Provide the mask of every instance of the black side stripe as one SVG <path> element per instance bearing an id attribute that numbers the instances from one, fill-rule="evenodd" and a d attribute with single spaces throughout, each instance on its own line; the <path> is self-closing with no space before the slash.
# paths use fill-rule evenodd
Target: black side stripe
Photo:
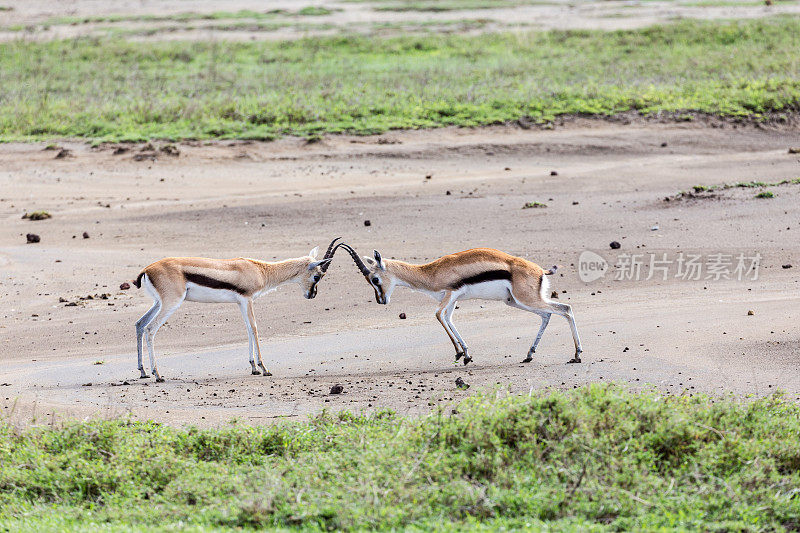
<path id="1" fill-rule="evenodd" d="M 459 280 L 451 285 L 451 290 L 456 290 L 466 285 L 471 285 L 489 281 L 502 280 L 511 280 L 511 273 L 506 270 L 490 270 L 492 271 L 487 271 Z"/>
<path id="2" fill-rule="evenodd" d="M 206 287 L 213 289 L 219 289 L 232 291 L 241 294 L 246 294 L 246 290 L 233 284 L 200 274 L 196 273 L 185 273 L 185 277 L 187 281 Z"/>

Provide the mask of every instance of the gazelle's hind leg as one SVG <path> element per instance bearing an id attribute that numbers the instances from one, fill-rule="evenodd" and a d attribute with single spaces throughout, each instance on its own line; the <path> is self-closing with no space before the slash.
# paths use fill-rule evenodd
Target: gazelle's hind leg
<path id="1" fill-rule="evenodd" d="M 575 356 L 567 363 L 581 363 L 580 355 L 582 351 L 580 341 L 571 305 L 553 301 L 546 298 L 547 285 L 546 280 L 536 291 L 532 285 L 515 285 L 513 293 L 511 291 L 507 300 L 508 305 L 539 314 L 542 318 L 542 324 L 535 341 L 524 362 L 528 362 L 532 359 L 532 355 L 548 323 L 551 314 L 557 314 L 565 317 L 570 325 L 575 346 Z"/>
<path id="2" fill-rule="evenodd" d="M 551 313 L 547 312 L 532 311 L 541 316 L 541 325 L 534 342 L 529 351 L 526 358 L 521 363 L 527 363 L 533 361 L 533 356 L 551 317 Z"/>
<path id="3" fill-rule="evenodd" d="M 440 305 L 436 312 L 436 317 L 437 319 L 445 330 L 448 336 L 453 344 L 456 351 L 456 362 L 465 354 L 465 352 L 448 325 L 444 318 L 446 309 L 451 302 L 453 292 L 448 292 L 442 300 Z"/>
<path id="4" fill-rule="evenodd" d="M 154 350 L 154 337 L 158 330 L 166 321 L 180 306 L 184 300 L 186 295 L 185 291 L 179 296 L 174 296 L 168 299 L 162 297 L 161 307 L 157 316 L 150 322 L 146 328 L 146 335 L 151 366 L 152 375 L 156 377 L 156 382 L 163 382 L 164 380 L 160 375 L 156 366 Z"/>
<path id="5" fill-rule="evenodd" d="M 143 355 L 143 344 L 146 327 L 151 323 L 160 310 L 161 306 L 160 301 L 156 300 L 153 305 L 136 323 L 137 346 L 138 368 L 141 374 L 141 378 L 145 378 L 149 377 L 145 371 L 143 365 L 142 357 Z"/>
<path id="6" fill-rule="evenodd" d="M 547 301 L 548 305 L 553 313 L 563 316 L 567 319 L 571 329 L 575 346 L 575 356 L 567 363 L 581 363 L 580 355 L 582 351 L 581 345 L 573 313 L 572 308 L 569 304 L 559 303 L 560 302 Z"/>

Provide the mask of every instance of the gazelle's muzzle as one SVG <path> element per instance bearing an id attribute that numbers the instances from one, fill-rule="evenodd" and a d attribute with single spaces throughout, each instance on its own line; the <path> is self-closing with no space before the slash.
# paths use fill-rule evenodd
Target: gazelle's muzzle
<path id="1" fill-rule="evenodd" d="M 317 294 L 317 284 L 315 283 L 307 292 L 305 296 L 308 299 L 314 299 Z"/>
<path id="2" fill-rule="evenodd" d="M 365 277 L 373 288 L 375 292 L 376 302 L 379 304 L 387 305 L 387 300 L 385 294 L 381 285 L 379 283 L 377 287 L 371 282 L 369 276 L 365 276 Z"/>

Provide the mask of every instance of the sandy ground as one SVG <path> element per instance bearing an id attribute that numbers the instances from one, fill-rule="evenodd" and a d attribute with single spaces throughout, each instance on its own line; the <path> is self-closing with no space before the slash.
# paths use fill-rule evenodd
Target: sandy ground
<path id="1" fill-rule="evenodd" d="M 713 19 L 754 18 L 782 14 L 800 14 L 800 2 L 796 0 L 780 0 L 769 6 L 748 0 L 737 3 L 725 0 L 707 2 L 703 0 L 662 1 L 620 0 L 552 0 L 505 8 L 441 11 L 385 11 L 374 8 L 388 5 L 380 2 L 360 2 L 265 0 L 140 0 L 136 2 L 117 0 L 73 0 L 54 2 L 50 0 L 1 0 L 0 7 L 11 8 L 0 12 L 0 41 L 23 39 L 55 39 L 104 34 L 117 29 L 136 39 L 195 39 L 260 40 L 287 39 L 343 32 L 407 32 L 422 24 L 430 31 L 454 31 L 453 22 L 480 21 L 481 26 L 473 31 L 494 31 L 505 28 L 574 29 L 621 29 L 641 27 L 686 18 Z M 250 19 L 187 20 L 96 22 L 74 24 L 53 22 L 60 17 L 91 17 L 123 14 L 129 17 L 152 15 L 166 17 L 189 13 L 235 12 L 245 10 L 264 12 L 277 9 L 290 13 L 261 21 L 279 26 L 257 29 L 231 27 Z M 332 10 L 331 14 L 320 16 L 299 16 L 294 14 L 305 6 L 322 6 Z M 438 22 L 442 26 L 429 26 Z"/>
<path id="2" fill-rule="evenodd" d="M 114 147 L 61 142 L 71 155 L 61 158 L 42 144 L 0 145 L 0 415 L 15 421 L 125 414 L 175 423 L 215 424 L 235 417 L 254 423 L 302 417 L 325 408 L 359 410 L 388 408 L 413 415 L 493 386 L 522 393 L 547 387 L 568 388 L 591 382 L 619 381 L 634 387 L 653 386 L 674 394 L 764 395 L 781 388 L 791 400 L 800 399 L 800 285 L 800 185 L 771 186 L 775 199 L 755 199 L 753 189 L 729 189 L 708 198 L 663 200 L 694 185 L 756 180 L 773 182 L 800 176 L 800 158 L 786 149 L 800 145 L 798 130 L 685 124 L 618 124 L 578 120 L 550 131 L 505 127 L 392 133 L 374 137 L 330 137 L 312 145 L 294 138 L 271 143 L 225 142 L 179 144 L 177 157 L 131 145 L 117 156 Z M 148 263 L 169 255 L 246 256 L 269 259 L 298 256 L 341 235 L 364 254 L 377 247 L 385 256 L 420 262 L 474 246 L 491 246 L 561 269 L 551 281 L 561 301 L 573 304 L 585 351 L 582 365 L 566 365 L 573 347 L 566 321 L 554 316 L 532 364 L 520 364 L 538 328 L 538 317 L 494 302 L 462 302 L 454 318 L 476 361 L 467 367 L 454 365 L 451 344 L 433 315 L 435 303 L 427 297 L 399 288 L 390 306 L 380 306 L 346 254 L 337 257 L 314 300 L 304 300 L 298 286 L 287 286 L 256 301 L 264 358 L 274 377 L 249 376 L 245 328 L 235 305 L 185 303 L 155 339 L 164 384 L 137 379 L 134 322 L 152 303 L 142 291 L 118 289 Z M 715 253 L 761 257 L 758 279 L 687 280 L 677 277 L 674 264 L 665 282 L 660 273 L 647 280 L 650 253 L 675 259 L 679 251 L 708 258 Z M 586 284 L 578 278 L 578 256 L 592 249 L 611 263 L 605 278 Z M 641 280 L 614 280 L 629 253 L 644 260 Z M 49 221 L 21 220 L 23 212 L 44 209 L 54 215 Z M 472 388 L 458 391 L 453 382 L 460 375 Z M 546 202 L 547 208 L 521 209 L 530 201 Z M 344 395 L 328 394 L 335 383 L 344 385 Z M 24 243 L 31 232 L 41 236 L 39 244 Z"/>

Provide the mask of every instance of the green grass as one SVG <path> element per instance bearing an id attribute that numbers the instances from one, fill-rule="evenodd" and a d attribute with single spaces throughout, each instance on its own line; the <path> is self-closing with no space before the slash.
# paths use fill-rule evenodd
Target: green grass
<path id="1" fill-rule="evenodd" d="M 394 529 L 461 531 L 465 529 L 646 530 L 771 531 L 800 527 L 800 408 L 776 397 L 743 403 L 728 400 L 667 396 L 654 392 L 630 393 L 613 386 L 590 386 L 568 392 L 537 393 L 529 396 L 478 395 L 456 406 L 420 419 L 399 417 L 391 414 L 321 416 L 310 422 L 256 428 L 238 425 L 214 430 L 176 429 L 151 423 L 90 421 L 59 428 L 34 428 L 21 431 L 0 424 L 0 530 L 161 530 L 217 528 Z"/>
<path id="2" fill-rule="evenodd" d="M 524 117 L 543 123 L 563 114 L 609 115 L 634 109 L 643 113 L 689 110 L 736 116 L 797 110 L 800 96 L 800 17 L 722 23 L 687 21 L 677 24 L 630 31 L 568 31 L 522 32 L 465 36 L 437 34 L 383 38 L 347 36 L 280 42 L 128 42 L 122 39 L 96 38 L 46 42 L 18 41 L 0 44 L 0 140 L 78 137 L 112 140 L 215 138 L 271 139 L 284 134 L 306 135 L 327 132 L 375 133 L 395 128 L 425 128 L 449 125 L 470 126 L 499 123 Z"/>
<path id="3" fill-rule="evenodd" d="M 686 198 L 705 197 L 712 197 L 714 192 L 738 188 L 755 188 L 778 187 L 786 185 L 800 185 L 800 177 L 792 179 L 786 179 L 776 182 L 772 182 L 752 181 L 717 184 L 709 186 L 703 185 L 696 185 L 692 187 L 692 192 L 682 191 L 679 192 L 671 198 L 677 199 Z M 756 194 L 755 198 L 771 198 L 775 196 L 770 190 Z"/>
<path id="4" fill-rule="evenodd" d="M 380 11 L 409 11 L 440 12 L 462 10 L 472 10 L 506 8 L 528 5 L 558 5 L 557 1 L 541 0 L 344 0 L 353 3 L 366 3 L 373 4 L 373 9 Z"/>

